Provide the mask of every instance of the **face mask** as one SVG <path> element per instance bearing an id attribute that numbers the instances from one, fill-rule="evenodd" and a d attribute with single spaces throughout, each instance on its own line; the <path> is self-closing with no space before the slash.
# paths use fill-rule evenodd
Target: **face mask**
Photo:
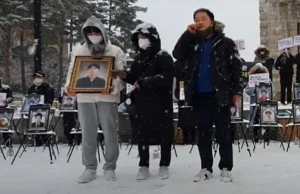
<path id="1" fill-rule="evenodd" d="M 209 35 L 213 33 L 213 27 L 210 27 L 205 30 L 201 31 L 196 31 L 196 36 L 204 38 L 208 37 Z"/>
<path id="2" fill-rule="evenodd" d="M 145 50 L 149 47 L 150 47 L 151 44 L 149 39 L 144 39 L 140 38 L 138 41 L 138 44 L 141 49 Z"/>
<path id="3" fill-rule="evenodd" d="M 34 84 L 38 86 L 39 86 L 43 83 L 43 79 L 37 78 L 34 79 Z"/>
<path id="4" fill-rule="evenodd" d="M 266 52 L 262 51 L 261 50 L 260 55 L 264 55 L 265 53 Z"/>
<path id="5" fill-rule="evenodd" d="M 94 44 L 96 44 L 100 43 L 103 39 L 104 38 L 100 35 L 96 35 L 98 36 L 88 36 L 88 39 Z"/>

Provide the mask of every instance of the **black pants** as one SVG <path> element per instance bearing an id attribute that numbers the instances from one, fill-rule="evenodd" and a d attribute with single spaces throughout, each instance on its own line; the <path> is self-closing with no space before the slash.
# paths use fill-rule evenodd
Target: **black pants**
<path id="1" fill-rule="evenodd" d="M 71 113 L 65 112 L 67 113 L 64 113 L 63 117 L 64 133 L 65 136 L 69 143 L 70 144 L 72 144 L 74 137 L 75 136 L 70 134 L 70 133 L 72 129 L 76 126 L 76 113 L 73 113 L 69 112 Z"/>
<path id="2" fill-rule="evenodd" d="M 219 150 L 220 158 L 219 167 L 221 170 L 225 168 L 230 171 L 232 170 L 233 166 L 233 157 L 232 136 L 230 111 L 230 106 L 226 107 L 219 107 L 216 99 L 214 93 L 207 93 L 203 94 L 200 94 L 196 96 L 194 104 L 195 115 L 197 119 L 196 120 L 196 124 L 198 132 L 198 147 L 200 155 L 201 161 L 201 169 L 207 168 L 206 169 L 212 172 L 213 163 L 212 142 L 212 129 L 214 123 L 216 127 L 216 138 L 219 145 Z"/>
<path id="3" fill-rule="evenodd" d="M 186 129 L 182 129 L 183 135 L 183 143 L 186 144 L 193 144 L 195 143 L 195 139 L 196 133 L 195 128 L 184 128 Z"/>
<path id="4" fill-rule="evenodd" d="M 171 159 L 171 149 L 172 145 L 171 143 L 167 143 L 165 144 L 161 144 L 160 147 L 161 154 L 161 158 L 159 166 L 161 167 L 164 166 L 168 167 L 170 165 Z M 142 167 L 149 167 L 149 161 L 150 157 L 149 152 L 149 147 L 148 145 L 138 144 L 138 150 L 140 159 L 139 166 Z"/>
<path id="5" fill-rule="evenodd" d="M 290 103 L 292 100 L 292 83 L 293 75 L 289 74 L 280 74 L 280 78 L 281 92 L 281 103 L 284 104 L 285 104 L 285 100 L 286 94 L 287 92 L 287 103 Z"/>

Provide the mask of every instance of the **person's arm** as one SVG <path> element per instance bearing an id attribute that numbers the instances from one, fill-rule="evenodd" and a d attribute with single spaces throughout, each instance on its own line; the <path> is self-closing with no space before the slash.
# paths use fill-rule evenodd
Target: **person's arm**
<path id="1" fill-rule="evenodd" d="M 243 95 L 243 88 L 242 69 L 242 65 L 240 56 L 236 45 L 232 39 L 228 39 L 228 43 L 227 46 L 229 54 L 229 63 L 231 72 L 231 76 L 233 93 L 235 95 Z"/>
<path id="2" fill-rule="evenodd" d="M 174 58 L 178 60 L 184 60 L 188 58 L 190 54 L 191 55 L 194 52 L 196 44 L 194 42 L 194 34 L 188 30 L 186 30 L 181 36 L 177 42 L 172 53 Z"/>
<path id="3" fill-rule="evenodd" d="M 155 75 L 143 78 L 140 78 L 138 81 L 138 85 L 139 85 L 141 90 L 144 88 L 152 89 L 164 87 L 170 84 L 172 85 L 174 76 L 174 65 L 172 57 L 167 53 L 162 53 L 160 56 L 159 60 L 160 60 L 159 64 L 157 64 L 158 68 L 160 68 L 160 73 Z"/>
<path id="4" fill-rule="evenodd" d="M 280 70 L 280 69 L 282 65 L 282 59 L 283 55 L 280 55 L 277 59 L 275 63 L 275 68 L 276 70 Z"/>

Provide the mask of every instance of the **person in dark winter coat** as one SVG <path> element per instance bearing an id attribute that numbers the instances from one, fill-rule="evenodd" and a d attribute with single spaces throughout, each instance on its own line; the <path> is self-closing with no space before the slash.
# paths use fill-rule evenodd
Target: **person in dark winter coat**
<path id="1" fill-rule="evenodd" d="M 28 95 L 33 94 L 37 94 L 44 97 L 44 104 L 48 104 L 48 105 L 52 106 L 55 97 L 55 93 L 53 88 L 49 83 L 45 81 L 45 75 L 43 72 L 39 71 L 39 72 L 34 73 L 33 78 L 34 78 L 33 83 L 29 88 L 27 93 Z M 36 142 L 36 146 L 41 146 L 44 142 L 46 137 L 43 137 L 39 135 L 38 134 L 35 138 Z"/>
<path id="2" fill-rule="evenodd" d="M 272 82 L 273 75 L 272 73 L 275 60 L 269 56 L 270 54 L 270 52 L 268 48 L 264 45 L 260 45 L 254 52 L 256 56 L 255 55 L 254 63 L 260 63 L 264 65 L 268 70 L 270 79 Z"/>
<path id="3" fill-rule="evenodd" d="M 131 100 L 135 110 L 134 113 L 132 125 L 133 130 L 137 132 L 136 136 L 138 143 L 138 147 L 140 159 L 139 166 L 141 167 L 137 176 L 137 180 L 143 180 L 149 178 L 149 145 L 159 143 L 161 146 L 161 157 L 159 174 L 163 180 L 169 177 L 168 169 L 171 159 L 171 147 L 173 140 L 173 97 L 172 93 L 174 64 L 171 56 L 167 51 L 161 50 L 161 42 L 156 27 L 148 23 L 144 23 L 137 26 L 132 36 L 132 43 L 137 49 L 139 53 L 136 57 L 130 71 L 121 71 L 111 72 L 114 77 L 118 76 L 123 79 L 128 83 L 135 85 L 135 89 L 131 94 Z"/>
<path id="4" fill-rule="evenodd" d="M 287 102 L 288 104 L 291 103 L 292 99 L 292 91 L 293 73 L 294 73 L 293 66 L 295 63 L 295 57 L 290 53 L 290 49 L 286 49 L 277 59 L 275 64 L 275 68 L 278 70 L 279 70 L 280 77 L 281 93 L 281 103 L 284 104 L 285 104 L 286 92 L 287 94 Z"/>
<path id="5" fill-rule="evenodd" d="M 224 35 L 223 30 L 225 26 L 221 23 L 214 20 L 214 15 L 211 11 L 202 8 L 194 12 L 194 24 L 189 25 L 187 29 L 178 40 L 173 51 L 173 57 L 179 60 L 187 61 L 181 68 L 188 73 L 185 79 L 185 96 L 187 103 L 194 107 L 195 120 L 198 131 L 198 144 L 201 160 L 201 170 L 195 178 L 195 182 L 211 178 L 213 170 L 212 139 L 211 141 L 213 123 L 216 127 L 216 137 L 217 141 L 220 145 L 220 153 L 221 159 L 219 165 L 223 181 L 227 182 L 232 180 L 230 172 L 233 166 L 233 162 L 232 141 L 230 125 L 231 124 L 230 107 L 240 101 L 243 93 L 242 70 L 241 61 L 238 50 L 233 40 Z"/>
<path id="6" fill-rule="evenodd" d="M 296 83 L 300 83 L 300 52 L 298 52 L 295 57 L 295 64 L 297 65 L 296 72 Z"/>

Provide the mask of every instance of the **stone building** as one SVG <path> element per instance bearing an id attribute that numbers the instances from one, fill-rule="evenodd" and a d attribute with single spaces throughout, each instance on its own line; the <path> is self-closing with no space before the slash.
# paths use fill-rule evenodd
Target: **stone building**
<path id="1" fill-rule="evenodd" d="M 260 27 L 260 32 L 261 44 L 265 45 L 269 48 L 271 52 L 271 56 L 275 59 L 279 56 L 280 52 L 278 49 L 277 41 L 284 38 L 291 37 L 297 35 L 297 24 L 300 20 L 300 0 L 259 0 Z M 274 100 L 278 100 L 280 96 L 280 88 L 278 71 L 274 69 L 273 72 L 273 78 L 274 85 L 273 89 L 275 94 Z M 292 53 L 295 54 L 297 53 L 297 47 L 292 48 Z"/>

